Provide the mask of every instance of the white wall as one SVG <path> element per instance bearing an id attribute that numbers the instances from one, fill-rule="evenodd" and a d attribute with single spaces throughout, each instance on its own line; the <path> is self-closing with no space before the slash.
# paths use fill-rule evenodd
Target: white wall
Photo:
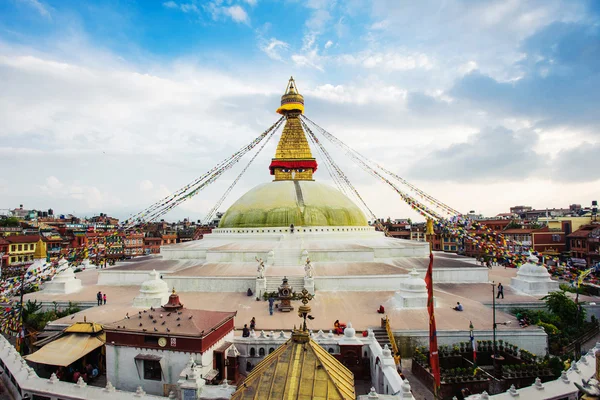
<path id="1" fill-rule="evenodd" d="M 544 356 L 547 351 L 547 335 L 542 328 L 524 329 L 517 329 L 511 330 L 496 330 L 496 340 L 501 340 L 517 346 L 539 356 Z M 453 331 L 445 331 L 437 330 L 438 345 L 451 345 L 456 343 L 469 341 L 469 330 Z M 395 338 L 410 337 L 415 345 L 428 346 L 429 340 L 429 331 L 405 330 L 393 331 Z M 493 332 L 488 330 L 474 330 L 475 340 L 493 340 Z"/>
<path id="2" fill-rule="evenodd" d="M 315 276 L 315 290 L 320 291 L 393 291 L 400 289 L 400 284 L 408 278 L 408 275 L 362 275 L 360 276 Z"/>
<path id="3" fill-rule="evenodd" d="M 202 373 L 206 373 L 213 368 L 213 350 L 221 345 L 226 341 L 231 341 L 233 337 L 233 330 L 230 333 L 202 354 L 189 352 L 138 348 L 139 347 L 117 346 L 110 343 L 106 343 L 106 356 L 107 378 L 118 389 L 122 390 L 135 391 L 136 386 L 141 386 L 148 394 L 163 395 L 163 384 L 176 384 L 182 370 L 186 367 L 191 355 L 198 365 L 203 365 Z M 155 355 L 161 357 L 161 366 L 163 370 L 162 381 L 145 380 L 143 374 L 143 361 L 136 362 L 135 358 L 138 354 Z"/>
<path id="4" fill-rule="evenodd" d="M 164 276 L 164 280 L 169 286 L 174 288 L 179 292 L 246 292 L 248 288 L 255 289 L 256 283 L 256 278 L 252 277 L 188 277 L 182 276 L 172 277 Z"/>
<path id="5" fill-rule="evenodd" d="M 132 392 L 128 391 L 108 390 L 102 388 L 85 385 L 81 386 L 71 383 L 40 378 L 18 353 L 15 349 L 4 337 L 0 335 L 0 358 L 3 364 L 2 367 L 3 372 L 0 377 L 3 382 L 4 386 L 14 399 L 21 399 L 23 395 L 28 394 L 31 399 L 35 395 L 47 397 L 53 400 L 62 399 L 93 400 L 138 400 L 142 399 L 151 400 L 166 400 L 166 397 L 159 397 L 147 394 L 135 394 L 135 386 Z M 11 379 L 13 376 L 14 382 Z"/>

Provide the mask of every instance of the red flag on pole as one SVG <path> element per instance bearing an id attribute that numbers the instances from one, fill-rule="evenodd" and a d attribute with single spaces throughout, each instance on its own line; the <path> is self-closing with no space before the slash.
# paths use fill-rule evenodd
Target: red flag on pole
<path id="1" fill-rule="evenodd" d="M 434 312 L 433 287 L 432 269 L 433 265 L 433 254 L 430 250 L 430 261 L 425 279 L 428 293 L 428 302 L 427 304 L 429 316 L 429 338 L 430 360 L 430 364 L 434 380 L 434 396 L 438 399 L 440 386 L 440 374 L 439 359 L 436 326 Z"/>

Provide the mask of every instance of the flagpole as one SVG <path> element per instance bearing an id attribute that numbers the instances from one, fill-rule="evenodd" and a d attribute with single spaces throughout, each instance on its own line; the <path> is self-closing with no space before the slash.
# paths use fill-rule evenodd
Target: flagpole
<path id="1" fill-rule="evenodd" d="M 441 386 L 440 377 L 439 356 L 438 352 L 437 337 L 434 310 L 433 287 L 433 275 L 432 271 L 433 263 L 433 246 L 432 246 L 434 231 L 432 218 L 427 218 L 426 235 L 430 236 L 429 246 L 430 252 L 430 260 L 425 279 L 428 293 L 428 300 L 427 304 L 429 317 L 429 338 L 430 364 L 433 376 L 433 380 L 434 398 L 437 399 L 440 397 L 440 390 Z"/>

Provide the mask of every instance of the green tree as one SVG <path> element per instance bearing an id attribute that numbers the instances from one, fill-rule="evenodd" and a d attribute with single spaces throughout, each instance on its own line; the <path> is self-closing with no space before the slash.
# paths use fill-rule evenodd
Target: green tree
<path id="1" fill-rule="evenodd" d="M 545 301 L 547 307 L 550 312 L 558 317 L 564 327 L 569 327 L 576 328 L 578 323 L 582 323 L 585 319 L 585 309 L 581 308 L 578 314 L 578 306 L 572 299 L 568 297 L 564 291 L 555 291 L 557 292 L 552 292 L 541 299 Z"/>
<path id="2" fill-rule="evenodd" d="M 0 220 L 0 226 L 3 227 L 16 227 L 20 226 L 20 222 L 18 218 L 14 217 L 10 217 Z"/>

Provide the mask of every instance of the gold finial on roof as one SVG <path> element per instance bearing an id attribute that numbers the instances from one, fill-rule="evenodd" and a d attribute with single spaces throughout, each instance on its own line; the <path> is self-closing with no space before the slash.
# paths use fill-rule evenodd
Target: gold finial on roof
<path id="1" fill-rule="evenodd" d="M 313 299 L 313 295 L 309 294 L 306 288 L 304 288 L 299 296 L 299 298 L 303 304 L 303 305 L 299 307 L 298 312 L 299 317 L 303 318 L 303 323 L 301 326 L 301 330 L 306 333 L 307 327 L 306 320 L 307 318 L 312 319 L 314 318 L 308 314 L 311 312 L 311 307 L 308 305 L 309 301 Z"/>

